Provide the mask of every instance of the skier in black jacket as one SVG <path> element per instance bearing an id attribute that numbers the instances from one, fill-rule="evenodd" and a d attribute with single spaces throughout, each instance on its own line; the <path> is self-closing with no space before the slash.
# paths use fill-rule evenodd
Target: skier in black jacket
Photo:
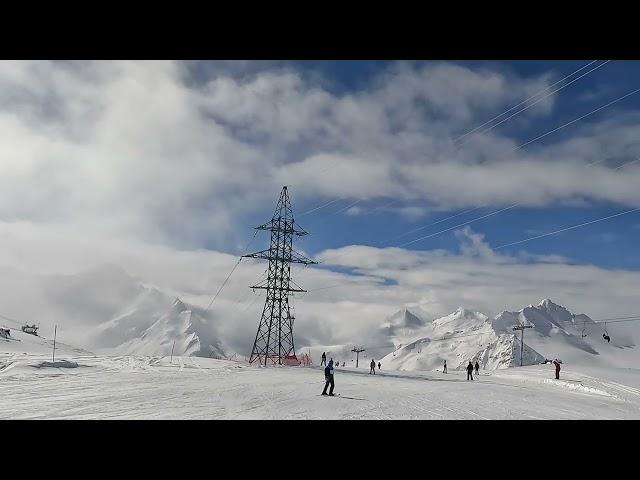
<path id="1" fill-rule="evenodd" d="M 326 367 L 326 352 L 323 352 L 321 357 L 322 359 L 320 365 L 325 365 Z"/>
<path id="2" fill-rule="evenodd" d="M 471 361 L 469 361 L 469 363 L 466 369 L 467 371 L 467 380 L 471 379 L 472 381 L 473 379 L 473 375 L 472 375 L 474 367 Z"/>
<path id="3" fill-rule="evenodd" d="M 369 374 L 373 373 L 375 376 L 375 369 L 376 365 L 374 360 L 372 358 L 370 365 L 370 370 Z"/>
<path id="4" fill-rule="evenodd" d="M 327 388 L 330 386 L 329 396 L 334 396 L 333 389 L 334 391 L 334 373 L 333 362 L 331 359 L 325 369 L 325 378 L 326 382 L 323 390 L 322 395 L 327 395 Z"/>

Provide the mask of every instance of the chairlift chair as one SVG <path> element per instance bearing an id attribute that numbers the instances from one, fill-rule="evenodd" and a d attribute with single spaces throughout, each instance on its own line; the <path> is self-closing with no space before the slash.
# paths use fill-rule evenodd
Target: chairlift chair
<path id="1" fill-rule="evenodd" d="M 604 333 L 603 334 L 603 339 L 610 343 L 610 337 L 606 329 L 606 323 L 605 321 L 603 328 Z"/>

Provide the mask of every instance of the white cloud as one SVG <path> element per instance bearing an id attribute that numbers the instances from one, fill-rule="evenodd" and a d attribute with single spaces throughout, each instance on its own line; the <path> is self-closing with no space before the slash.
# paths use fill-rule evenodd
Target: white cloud
<path id="1" fill-rule="evenodd" d="M 639 205 L 639 168 L 616 173 L 600 165 L 585 171 L 583 163 L 607 155 L 637 152 L 639 133 L 635 115 L 625 115 L 582 130 L 571 140 L 531 153 L 509 153 L 517 143 L 496 131 L 473 138 L 463 148 L 454 147 L 452 139 L 497 112 L 551 83 L 549 74 L 527 80 L 506 73 L 436 62 L 420 67 L 400 62 L 383 72 L 360 91 L 337 94 L 316 78 L 276 64 L 236 64 L 208 62 L 201 68 L 192 62 L 4 62 L 0 63 L 0 219 L 74 223 L 110 235 L 124 235 L 188 246 L 202 245 L 202 238 L 219 247 L 237 240 L 237 219 L 272 201 L 283 183 L 292 185 L 292 195 L 318 199 L 346 196 L 366 200 L 382 197 L 419 200 L 439 209 L 518 201 L 530 205 L 587 198 Z M 545 115 L 553 106 L 553 95 L 522 115 Z"/>

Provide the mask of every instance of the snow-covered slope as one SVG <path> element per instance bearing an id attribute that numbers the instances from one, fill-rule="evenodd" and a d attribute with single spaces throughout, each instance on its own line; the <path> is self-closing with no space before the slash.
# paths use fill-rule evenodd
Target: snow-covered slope
<path id="1" fill-rule="evenodd" d="M 518 311 L 504 311 L 492 319 L 481 313 L 460 308 L 450 315 L 427 322 L 421 319 L 424 326 L 402 330 L 402 334 L 392 336 L 397 349 L 383 358 L 382 363 L 388 368 L 400 370 L 441 370 L 445 359 L 449 370 L 464 368 L 469 361 L 478 361 L 482 369 L 493 370 L 520 365 L 520 334 L 513 331 L 513 325 L 523 324 L 532 327 L 525 330 L 524 341 L 523 365 L 534 365 L 547 359 L 560 358 L 565 362 L 586 364 L 605 367 L 612 364 L 619 366 L 636 366 L 637 354 L 633 340 L 628 336 L 622 334 L 612 335 L 610 343 L 602 339 L 603 327 L 584 314 L 575 314 L 546 298 L 536 305 L 530 305 Z M 391 331 L 388 321 L 381 328 Z M 401 312 L 395 315 L 402 318 Z"/>
<path id="2" fill-rule="evenodd" d="M 565 308 L 556 304 L 549 299 L 545 299 L 536 305 L 530 305 L 516 312 L 505 311 L 496 316 L 493 321 L 494 328 L 498 331 L 507 331 L 513 325 L 520 322 L 533 327 L 525 332 L 525 343 L 542 353 L 548 358 L 560 358 L 564 361 L 586 363 L 593 365 L 605 365 L 610 362 L 634 367 L 637 363 L 637 354 L 633 340 L 618 329 L 615 335 L 611 334 L 611 342 L 607 342 L 601 337 L 605 327 L 596 323 L 585 314 L 574 314 Z"/>
<path id="3" fill-rule="evenodd" d="M 372 358 L 377 362 L 388 353 L 394 350 L 394 343 L 402 342 L 409 338 L 415 337 L 417 332 L 428 323 L 427 314 L 418 307 L 410 307 L 406 306 L 387 318 L 385 322 L 381 324 L 372 339 L 363 346 L 367 348 L 359 356 L 359 367 L 368 367 Z M 361 346 L 361 341 L 355 339 L 349 343 L 334 345 L 303 345 L 299 351 L 311 354 L 313 360 L 319 364 L 322 352 L 327 353 L 327 362 L 331 358 L 347 366 L 356 367 L 356 354 L 351 350 Z"/>
<path id="4" fill-rule="evenodd" d="M 205 321 L 177 297 L 163 313 L 147 312 L 144 316 L 140 311 L 136 310 L 117 317 L 100 327 L 97 337 L 105 336 L 110 341 L 119 336 L 121 342 L 111 346 L 110 353 L 165 356 L 171 354 L 183 356 L 205 356 L 215 358 L 224 358 L 225 351 L 212 326 Z"/>
<path id="5" fill-rule="evenodd" d="M 11 328 L 8 338 L 0 337 L 0 354 L 25 355 L 42 355 L 51 356 L 53 351 L 53 338 L 46 338 L 41 335 L 34 335 L 25 333 L 18 329 Z M 84 349 L 72 346 L 62 342 L 58 338 L 56 341 L 56 358 L 61 358 L 65 356 L 93 355 L 93 353 Z"/>
<path id="6" fill-rule="evenodd" d="M 187 305 L 169 293 L 153 286 L 144 284 L 141 280 L 130 275 L 122 268 L 108 264 L 73 274 L 24 277 L 24 288 L 28 288 L 30 280 L 37 312 L 46 312 L 46 315 L 29 313 L 31 305 L 9 304 L 8 313 L 41 324 L 41 334 L 52 337 L 54 324 L 58 324 L 58 340 L 98 353 L 121 354 L 128 353 L 146 355 L 170 355 L 175 340 L 174 355 L 194 355 L 218 358 L 224 357 L 227 349 L 223 347 L 216 323 L 211 318 L 203 319 L 196 308 Z M 26 353 L 35 354 L 43 353 L 40 343 L 35 342 L 22 343 L 0 342 L 0 353 L 22 348 Z M 21 324 L 7 317 L 0 319 L 0 327 L 10 327 L 19 330 Z"/>
<path id="7" fill-rule="evenodd" d="M 405 344 L 398 344 L 397 350 L 384 357 L 381 362 L 386 369 L 405 370 L 431 370 L 442 369 L 445 359 L 449 370 L 456 370 L 465 368 L 469 361 L 478 362 L 482 369 L 492 369 L 506 368 L 520 363 L 520 343 L 512 333 L 504 331 L 497 331 L 488 317 L 481 313 L 460 308 L 450 315 L 434 320 L 416 332 L 416 338 Z M 522 364 L 529 365 L 544 361 L 544 357 L 526 345 L 525 346 Z"/>
<path id="8" fill-rule="evenodd" d="M 344 368 L 337 370 L 335 380 L 337 397 L 321 397 L 324 379 L 321 368 L 290 367 L 265 368 L 240 362 L 193 357 L 152 357 L 120 356 L 74 357 L 52 369 L 43 357 L 21 358 L 0 354 L 0 419 L 345 419 L 640 419 L 640 371 L 615 369 L 598 370 L 569 365 L 562 369 L 560 380 L 554 379 L 553 366 L 543 365 L 483 372 L 468 382 L 463 372 L 400 372 L 383 369 L 374 376 L 361 369 Z"/>

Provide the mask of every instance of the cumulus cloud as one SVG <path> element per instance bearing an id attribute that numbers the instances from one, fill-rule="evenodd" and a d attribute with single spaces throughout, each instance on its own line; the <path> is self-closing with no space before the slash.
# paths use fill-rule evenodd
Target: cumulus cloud
<path id="1" fill-rule="evenodd" d="M 316 77 L 277 63 L 115 62 L 4 62 L 0 65 L 0 219 L 81 224 L 109 235 L 123 235 L 188 247 L 201 246 L 205 237 L 210 245 L 222 248 L 238 238 L 237 218 L 250 214 L 274 197 L 282 184 L 291 184 L 296 197 L 319 201 L 340 196 L 365 200 L 386 197 L 420 201 L 431 208 L 448 209 L 487 203 L 501 205 L 516 201 L 532 206 L 579 199 L 607 200 L 638 206 L 640 166 L 614 172 L 605 162 L 585 171 L 583 164 L 617 154 L 619 158 L 638 152 L 637 114 L 629 113 L 579 129 L 572 139 L 538 149 L 513 152 L 517 142 L 496 130 L 472 137 L 461 147 L 451 140 L 495 113 L 546 87 L 556 78 L 550 74 L 525 79 L 509 73 L 436 62 L 421 66 L 400 62 L 386 69 L 357 91 L 336 91 Z M 553 109 L 555 94 L 523 113 L 521 117 L 547 115 Z"/>

